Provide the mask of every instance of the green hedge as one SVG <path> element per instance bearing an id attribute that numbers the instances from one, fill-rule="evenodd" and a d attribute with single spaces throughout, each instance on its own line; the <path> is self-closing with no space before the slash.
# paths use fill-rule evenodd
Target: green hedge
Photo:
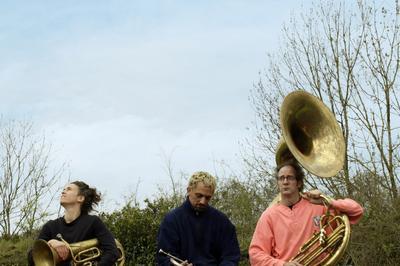
<path id="1" fill-rule="evenodd" d="M 139 206 L 132 206 L 129 204 L 120 210 L 110 214 L 103 214 L 102 216 L 105 223 L 116 238 L 120 241 L 124 248 L 126 257 L 127 265 L 155 265 L 156 240 L 158 229 L 162 219 L 167 212 L 176 205 L 175 200 L 160 198 L 152 202 L 148 200 L 145 201 L 146 207 L 141 209 Z"/>

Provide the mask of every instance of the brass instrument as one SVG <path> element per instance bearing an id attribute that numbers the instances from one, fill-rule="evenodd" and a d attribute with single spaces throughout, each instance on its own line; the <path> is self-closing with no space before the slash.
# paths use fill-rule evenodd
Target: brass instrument
<path id="1" fill-rule="evenodd" d="M 343 168 L 345 153 L 345 145 L 343 135 L 340 127 L 331 111 L 316 97 L 304 91 L 295 91 L 286 96 L 281 106 L 280 113 L 280 120 L 283 136 L 276 153 L 276 159 L 277 165 L 289 158 L 293 156 L 299 163 L 311 173 L 320 177 L 331 177 L 337 174 Z"/>
<path id="2" fill-rule="evenodd" d="M 84 241 L 73 243 L 68 243 L 64 240 L 60 234 L 56 236 L 62 240 L 67 246 L 70 252 L 69 257 L 66 259 L 71 261 L 74 266 L 89 266 L 93 265 L 96 260 L 101 256 L 101 251 L 98 247 L 99 243 L 96 238 Z M 32 254 L 33 260 L 36 266 L 54 266 L 61 262 L 61 258 L 60 258 L 55 250 L 44 240 L 35 240 L 32 250 Z M 117 239 L 115 239 L 116 244 L 120 255 L 114 266 L 123 266 L 125 263 L 125 255 L 123 247 Z"/>
<path id="3" fill-rule="evenodd" d="M 329 208 L 327 208 L 327 212 L 321 217 L 320 224 L 320 231 L 315 233 L 307 242 L 303 244 L 299 251 L 290 261 L 296 261 L 305 266 L 310 265 L 336 265 L 339 260 L 343 255 L 348 245 L 351 231 L 348 217 L 344 214 L 338 214 L 334 215 L 330 213 Z M 327 202 L 326 196 L 320 195 L 324 198 L 324 202 Z"/>
<path id="4" fill-rule="evenodd" d="M 170 262 L 174 265 L 176 266 L 180 266 L 184 264 L 182 263 L 187 263 L 187 261 L 182 260 L 177 257 L 172 255 L 172 254 L 166 252 L 161 249 L 160 248 L 159 253 L 160 253 L 164 255 L 165 255 L 170 258 Z"/>
<path id="5" fill-rule="evenodd" d="M 280 120 L 283 136 L 278 146 L 275 159 L 278 166 L 287 160 L 294 159 L 298 161 L 304 168 L 314 175 L 325 178 L 334 176 L 342 169 L 345 157 L 345 144 L 341 129 L 331 111 L 316 97 L 304 91 L 296 91 L 287 95 L 282 104 L 280 112 Z M 321 217 L 320 224 L 320 231 L 312 236 L 300 249 L 298 253 L 291 261 L 295 260 L 304 265 L 334 265 L 342 257 L 348 244 L 350 236 L 350 225 L 348 217 L 344 214 L 332 214 L 327 206 L 327 213 Z M 328 198 L 322 195 L 324 203 L 330 202 Z M 280 194 L 273 201 L 279 201 Z"/>

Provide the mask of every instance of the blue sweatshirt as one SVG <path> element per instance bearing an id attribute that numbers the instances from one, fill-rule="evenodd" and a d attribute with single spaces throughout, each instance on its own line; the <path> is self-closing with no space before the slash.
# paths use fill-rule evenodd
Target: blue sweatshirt
<path id="1" fill-rule="evenodd" d="M 235 228 L 225 214 L 210 206 L 203 212 L 199 212 L 194 210 L 188 198 L 181 206 L 173 210 L 166 215 L 160 226 L 157 239 L 158 248 L 157 252 L 161 249 L 183 260 L 186 260 L 195 266 L 208 265 L 206 266 L 217 265 L 238 265 L 240 257 L 240 251 Z M 156 258 L 158 265 L 170 265 L 169 258 L 161 254 L 157 253 Z"/>

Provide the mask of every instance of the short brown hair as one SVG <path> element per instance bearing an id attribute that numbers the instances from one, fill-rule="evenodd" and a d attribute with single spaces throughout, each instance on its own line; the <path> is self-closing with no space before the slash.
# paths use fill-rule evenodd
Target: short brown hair
<path id="1" fill-rule="evenodd" d="M 303 169 L 300 165 L 296 160 L 287 160 L 276 167 L 275 172 L 275 178 L 278 179 L 278 173 L 280 170 L 282 168 L 286 166 L 292 166 L 296 173 L 296 178 L 297 182 L 301 182 L 301 186 L 299 187 L 299 191 L 302 192 L 304 187 L 304 180 L 305 174 Z"/>

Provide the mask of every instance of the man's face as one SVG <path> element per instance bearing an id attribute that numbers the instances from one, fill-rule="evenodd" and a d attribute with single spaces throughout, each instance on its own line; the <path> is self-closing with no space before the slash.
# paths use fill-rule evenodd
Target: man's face
<path id="1" fill-rule="evenodd" d="M 74 204 L 83 202 L 84 198 L 82 195 L 79 195 L 79 188 L 77 185 L 70 183 L 65 186 L 61 194 L 60 200 L 60 204 L 63 206 L 67 204 Z"/>
<path id="2" fill-rule="evenodd" d="M 296 172 L 295 170 L 292 166 L 288 165 L 281 168 L 278 173 L 278 181 L 277 179 L 279 189 L 281 194 L 284 195 L 290 195 L 295 193 L 299 193 L 299 189 L 301 186 L 301 182 L 296 181 Z"/>
<path id="3" fill-rule="evenodd" d="M 208 204 L 214 193 L 214 191 L 209 186 L 205 186 L 203 182 L 199 182 L 193 187 L 188 187 L 187 189 L 189 200 L 191 204 L 196 211 L 204 211 L 208 205 Z"/>

